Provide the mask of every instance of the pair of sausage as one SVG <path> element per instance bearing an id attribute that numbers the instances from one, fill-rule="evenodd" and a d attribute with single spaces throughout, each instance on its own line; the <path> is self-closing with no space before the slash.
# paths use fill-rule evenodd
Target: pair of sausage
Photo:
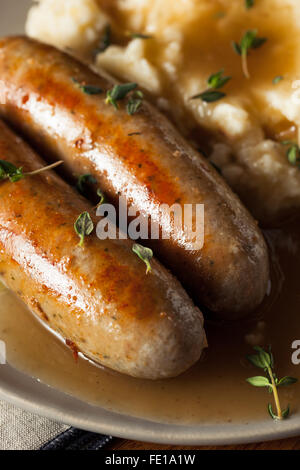
<path id="1" fill-rule="evenodd" d="M 150 215 L 156 217 L 163 229 L 168 232 L 167 222 L 159 215 L 161 204 L 204 204 L 205 216 L 204 247 L 198 250 L 191 250 L 182 233 L 171 229 L 170 239 L 142 241 L 153 248 L 157 256 L 177 277 L 199 305 L 203 305 L 222 318 L 238 318 L 250 312 L 261 302 L 266 292 L 269 275 L 268 255 L 265 242 L 254 220 L 222 179 L 206 160 L 193 150 L 166 119 L 147 102 L 143 102 L 141 109 L 132 116 L 127 113 L 125 103 L 119 101 L 119 110 L 105 103 L 106 94 L 113 84 L 63 52 L 25 37 L 0 38 L 0 114 L 31 141 L 49 161 L 63 159 L 69 176 L 76 178 L 79 174 L 90 173 L 96 178 L 98 187 L 117 205 L 119 195 L 125 196 L 129 208 L 133 206 L 146 217 Z M 102 89 L 104 93 L 97 95 L 87 95 L 78 84 L 92 85 Z"/>
<path id="2" fill-rule="evenodd" d="M 32 176 L 26 176 L 18 182 L 11 182 L 7 179 L 0 182 L 0 279 L 21 297 L 31 310 L 66 340 L 68 345 L 80 351 L 93 360 L 117 371 L 134 376 L 155 379 L 176 376 L 188 368 L 198 360 L 206 343 L 202 314 L 193 304 L 177 280 L 155 259 L 151 260 L 151 273 L 147 274 L 145 265 L 132 251 L 132 242 L 127 240 L 99 240 L 94 232 L 86 238 L 82 247 L 78 245 L 79 239 L 74 230 L 74 221 L 79 214 L 85 211 L 94 212 L 91 205 L 51 170 Z M 8 161 L 25 172 L 30 172 L 45 166 L 39 157 L 0 120 L 0 159 Z"/>
<path id="3" fill-rule="evenodd" d="M 0 114 L 40 149 L 49 160 L 62 159 L 69 174 L 74 178 L 80 174 L 92 174 L 103 191 L 116 203 L 119 195 L 125 196 L 129 207 L 133 206 L 146 216 L 159 214 L 160 204 L 205 204 L 205 227 L 204 248 L 191 251 L 185 239 L 174 230 L 170 240 L 155 241 L 155 252 L 176 274 L 196 299 L 220 316 L 234 318 L 242 316 L 259 304 L 265 294 L 268 278 L 268 258 L 265 242 L 253 219 L 219 176 L 178 134 L 168 121 L 146 102 L 134 116 L 129 116 L 121 102 L 118 110 L 106 104 L 103 95 L 86 95 L 78 84 L 88 84 L 108 91 L 113 85 L 69 56 L 53 48 L 22 37 L 0 39 Z M 33 311 L 66 339 L 69 344 L 95 361 L 120 372 L 135 376 L 156 379 L 178 375 L 198 360 L 206 343 L 202 315 L 175 278 L 155 259 L 151 260 L 152 272 L 146 276 L 144 263 L 133 253 L 131 240 L 99 240 L 94 233 L 85 239 L 84 247 L 80 247 L 73 225 L 77 215 L 86 210 L 93 212 L 90 204 L 54 173 L 49 171 L 13 183 L 8 180 L 0 182 L 0 277 L 8 287 L 18 293 Z M 44 165 L 37 155 L 4 124 L 0 121 L 0 158 L 28 172 Z M 159 220 L 162 228 L 168 230 L 164 220 Z"/>

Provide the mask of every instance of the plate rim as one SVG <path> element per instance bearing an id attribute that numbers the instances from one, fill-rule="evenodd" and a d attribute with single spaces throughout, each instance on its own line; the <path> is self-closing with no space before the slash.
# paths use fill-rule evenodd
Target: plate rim
<path id="1" fill-rule="evenodd" d="M 255 443 L 281 439 L 300 435 L 300 417 L 299 412 L 283 422 L 272 421 L 266 414 L 266 419 L 240 424 L 227 423 L 199 425 L 193 425 L 160 423 L 156 421 L 111 411 L 99 406 L 90 404 L 73 396 L 49 386 L 30 376 L 13 368 L 7 364 L 6 367 L 13 381 L 18 380 L 25 385 L 21 390 L 0 379 L 0 398 L 29 412 L 84 430 L 126 439 L 161 444 L 190 446 L 213 445 L 219 446 Z M 64 406 L 59 405 L 60 400 L 76 408 L 83 407 L 83 411 L 76 413 L 68 411 Z M 41 398 L 37 402 L 32 395 L 26 391 L 26 386 L 30 388 Z M 45 403 L 45 399 L 50 400 L 50 404 Z"/>

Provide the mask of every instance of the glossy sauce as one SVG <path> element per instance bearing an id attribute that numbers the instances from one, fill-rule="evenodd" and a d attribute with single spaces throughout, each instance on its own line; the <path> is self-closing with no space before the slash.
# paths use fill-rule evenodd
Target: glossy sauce
<path id="1" fill-rule="evenodd" d="M 162 88 L 160 94 L 179 110 L 178 113 L 187 112 L 190 107 L 187 99 L 190 81 L 206 80 L 210 75 L 222 69 L 231 79 L 223 90 L 227 96 L 222 102 L 228 101 L 245 108 L 258 123 L 269 128 L 281 126 L 290 127 L 286 118 L 279 112 L 271 108 L 267 93 L 277 90 L 291 94 L 293 81 L 298 78 L 300 50 L 299 41 L 300 32 L 295 5 L 267 0 L 261 0 L 252 8 L 246 10 L 244 1 L 232 2 L 225 0 L 189 0 L 185 2 L 144 2 L 140 5 L 132 2 L 125 8 L 119 0 L 98 0 L 99 5 L 109 15 L 115 36 L 114 41 L 121 42 L 118 36 L 126 38 L 126 32 L 140 28 L 140 32 L 150 32 L 153 36 L 151 40 L 145 42 L 144 56 L 158 73 Z M 250 50 L 248 56 L 248 66 L 251 79 L 245 77 L 241 64 L 241 58 L 233 49 L 233 42 L 239 43 L 248 30 L 256 30 L 258 37 L 267 39 L 260 48 Z M 169 47 L 172 43 L 175 48 L 178 40 L 180 47 L 176 55 Z M 272 82 L 276 76 L 283 76 L 283 80 L 275 86 Z M 182 126 L 189 116 L 181 116 Z M 201 124 L 206 126 L 206 122 L 202 119 Z M 172 69 L 165 65 L 170 62 Z M 277 134 L 274 128 L 272 135 Z M 209 105 L 213 110 L 214 104 Z"/>
<path id="2" fill-rule="evenodd" d="M 262 372 L 248 364 L 245 355 L 252 352 L 251 344 L 272 345 L 278 377 L 289 375 L 300 378 L 300 366 L 292 365 L 291 358 L 293 352 L 291 345 L 294 340 L 300 339 L 300 294 L 299 290 L 300 234 L 300 224 L 293 221 L 281 228 L 267 233 L 273 260 L 272 287 L 270 294 L 253 318 L 242 323 L 230 324 L 207 324 L 209 347 L 201 361 L 188 371 L 177 378 L 157 381 L 139 380 L 101 368 L 82 358 L 75 362 L 71 351 L 39 322 L 15 296 L 5 289 L 1 292 L 0 313 L 0 339 L 6 342 L 8 364 L 49 385 L 85 401 L 112 410 L 157 421 L 177 423 L 205 423 L 246 422 L 267 416 L 266 405 L 272 399 L 265 389 L 252 387 L 245 382 L 246 378 Z M 279 390 L 283 408 L 289 402 L 293 414 L 300 411 L 300 383 Z"/>

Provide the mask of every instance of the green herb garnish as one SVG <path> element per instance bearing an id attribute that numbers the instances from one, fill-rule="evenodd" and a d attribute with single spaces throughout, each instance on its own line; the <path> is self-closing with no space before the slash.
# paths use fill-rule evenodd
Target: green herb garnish
<path id="1" fill-rule="evenodd" d="M 24 177 L 23 173 L 22 168 L 18 168 L 13 164 L 9 162 L 4 160 L 0 160 L 0 180 L 7 179 L 7 178 L 12 182 L 16 182 L 23 178 Z"/>
<path id="2" fill-rule="evenodd" d="M 90 174 L 85 174 L 80 176 L 79 175 L 76 185 L 77 190 L 84 196 L 86 195 L 86 189 L 87 184 L 96 184 L 97 180 Z M 97 191 L 97 195 L 100 199 L 99 203 L 96 205 L 94 209 L 98 208 L 103 203 L 105 199 L 104 195 L 100 189 L 98 187 Z"/>
<path id="3" fill-rule="evenodd" d="M 95 95 L 103 93 L 103 89 L 100 88 L 100 87 L 92 85 L 87 85 L 79 82 L 77 79 L 73 78 L 72 79 L 72 80 L 80 90 L 81 90 L 86 94 L 91 95 Z"/>
<path id="4" fill-rule="evenodd" d="M 139 244 L 134 244 L 132 248 L 132 251 L 146 264 L 147 268 L 146 270 L 146 274 L 152 270 L 150 263 L 151 258 L 152 260 L 153 255 L 153 251 L 149 248 L 147 248 Z"/>
<path id="5" fill-rule="evenodd" d="M 143 98 L 144 96 L 142 92 L 138 90 L 139 91 L 134 92 L 130 98 L 127 105 L 127 111 L 129 115 L 133 115 L 134 114 L 139 110 L 141 105 L 143 101 Z"/>
<path id="6" fill-rule="evenodd" d="M 213 90 L 208 90 L 192 97 L 191 99 L 198 99 L 198 98 L 202 99 L 202 101 L 210 103 L 210 102 L 214 102 L 226 96 L 227 95 L 223 92 L 221 92 Z"/>
<path id="7" fill-rule="evenodd" d="M 284 77 L 282 76 L 277 76 L 273 78 L 272 82 L 274 85 L 280 82 L 280 81 L 284 79 Z"/>
<path id="8" fill-rule="evenodd" d="M 208 78 L 207 83 L 209 88 L 203 92 L 199 94 L 193 96 L 189 99 L 201 99 L 205 102 L 213 102 L 219 100 L 227 95 L 223 92 L 217 90 L 225 85 L 231 78 L 230 76 L 222 76 L 225 70 L 221 69 L 220 71 L 212 75 Z"/>
<path id="9" fill-rule="evenodd" d="M 232 78 L 229 76 L 222 76 L 224 72 L 224 71 L 222 68 L 220 71 L 216 73 L 211 75 L 208 79 L 207 82 L 210 88 L 217 89 L 221 88 Z"/>
<path id="10" fill-rule="evenodd" d="M 100 199 L 100 200 L 96 207 L 98 207 L 103 204 L 105 200 L 105 196 L 104 195 L 100 189 L 97 189 L 97 195 Z"/>
<path id="11" fill-rule="evenodd" d="M 254 5 L 254 0 L 245 0 L 245 3 L 246 9 L 249 9 L 253 7 Z"/>
<path id="12" fill-rule="evenodd" d="M 289 147 L 286 153 L 287 158 L 290 164 L 294 165 L 295 166 L 297 165 L 300 170 L 300 149 L 296 142 L 286 140 L 288 141 L 282 141 L 281 143 L 284 145 L 290 146 Z"/>
<path id="13" fill-rule="evenodd" d="M 96 180 L 91 174 L 83 174 L 78 177 L 76 185 L 77 190 L 83 195 L 87 194 L 86 193 L 86 186 L 88 183 L 92 184 L 96 184 L 97 181 Z"/>
<path id="14" fill-rule="evenodd" d="M 16 182 L 22 179 L 27 176 L 31 176 L 39 174 L 43 172 L 54 168 L 63 163 L 63 161 L 59 161 L 45 167 L 29 172 L 24 173 L 22 167 L 17 168 L 15 165 L 5 160 L 0 160 L 0 180 L 8 179 L 12 182 Z"/>
<path id="15" fill-rule="evenodd" d="M 101 39 L 98 47 L 96 48 L 95 53 L 101 53 L 105 51 L 111 44 L 111 27 L 108 23 L 104 29 L 104 33 Z"/>
<path id="16" fill-rule="evenodd" d="M 75 232 L 76 232 L 80 239 L 79 246 L 83 247 L 85 237 L 91 234 L 94 228 L 94 225 L 89 213 L 85 211 L 79 215 L 74 225 Z"/>
<path id="17" fill-rule="evenodd" d="M 117 102 L 123 99 L 127 96 L 126 95 L 138 87 L 137 83 L 126 83 L 119 85 L 115 85 L 112 89 L 107 91 L 106 102 L 107 104 L 111 104 L 112 105 L 117 109 L 118 109 L 118 104 Z"/>
<path id="18" fill-rule="evenodd" d="M 152 39 L 153 37 L 153 36 L 141 33 L 129 32 L 131 33 L 128 33 L 129 36 L 134 39 L 136 38 L 141 39 Z"/>
<path id="19" fill-rule="evenodd" d="M 250 49 L 255 49 L 261 47 L 267 40 L 267 38 L 261 38 L 257 36 L 257 30 L 248 30 L 244 35 L 240 43 L 233 42 L 233 48 L 237 54 L 241 55 L 242 59 L 242 66 L 243 72 L 246 78 L 250 78 L 248 67 L 248 61 L 247 59 Z"/>
<path id="20" fill-rule="evenodd" d="M 261 347 L 255 345 L 254 349 L 258 354 L 247 356 L 247 359 L 255 366 L 264 370 L 266 377 L 262 376 L 257 376 L 246 379 L 247 382 L 256 387 L 267 387 L 269 392 L 273 394 L 277 412 L 277 414 L 273 413 L 272 405 L 268 403 L 268 411 L 271 417 L 276 420 L 282 420 L 288 417 L 290 410 L 289 404 L 285 410 L 281 409 L 278 392 L 278 387 L 291 385 L 297 382 L 297 379 L 292 377 L 284 377 L 281 379 L 277 378 L 274 372 L 274 359 L 270 347 L 268 352 L 264 351 Z"/>
<path id="21" fill-rule="evenodd" d="M 299 160 L 299 147 L 297 146 L 291 146 L 287 151 L 287 156 L 289 163 L 293 164 L 291 165 L 296 165 Z"/>

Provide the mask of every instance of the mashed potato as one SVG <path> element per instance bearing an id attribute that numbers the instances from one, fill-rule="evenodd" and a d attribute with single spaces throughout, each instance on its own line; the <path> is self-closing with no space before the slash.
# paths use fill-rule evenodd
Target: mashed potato
<path id="1" fill-rule="evenodd" d="M 93 48 L 96 39 L 100 40 L 106 23 L 110 23 L 113 31 L 112 44 L 96 57 L 96 66 L 119 79 L 138 82 L 149 93 L 151 98 L 173 119 L 184 134 L 205 150 L 212 162 L 219 167 L 224 177 L 258 219 L 266 223 L 275 222 L 283 215 L 300 207 L 300 168 L 288 162 L 286 154 L 287 148 L 280 143 L 283 139 L 298 142 L 298 129 L 300 125 L 300 2 L 296 0 L 256 0 L 252 9 L 246 9 L 244 0 L 150 0 L 41 0 L 28 14 L 27 31 L 29 35 L 63 48 L 69 47 L 79 52 Z M 221 69 L 232 78 L 224 87 L 225 97 L 213 103 L 207 103 L 199 99 L 190 100 L 191 96 L 206 90 L 208 77 Z M 246 31 L 256 29 L 258 36 L 268 39 L 260 48 L 252 49 L 248 57 L 249 79 L 243 73 L 240 56 L 233 50 L 232 41 L 239 42 Z M 150 35 L 150 39 L 129 38 L 128 32 L 136 32 Z M 277 83 L 273 83 L 273 78 L 282 77 Z"/>
<path id="2" fill-rule="evenodd" d="M 30 10 L 28 14 L 27 27 L 27 34 L 48 43 L 56 45 L 62 48 L 69 48 L 82 51 L 87 50 L 99 37 L 108 21 L 94 0 L 45 0 L 35 4 Z"/>

